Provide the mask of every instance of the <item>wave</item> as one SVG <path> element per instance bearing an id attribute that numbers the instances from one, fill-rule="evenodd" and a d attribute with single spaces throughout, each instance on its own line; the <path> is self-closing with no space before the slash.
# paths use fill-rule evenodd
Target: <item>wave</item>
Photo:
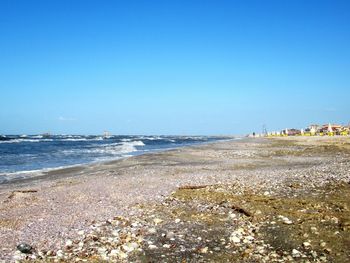
<path id="1" fill-rule="evenodd" d="M 42 137 L 34 136 L 33 137 L 27 138 L 9 138 L 8 140 L 0 141 L 0 143 L 22 143 L 26 142 L 35 143 L 42 142 L 59 141 L 63 141 L 61 142 L 68 141 L 66 142 L 72 141 L 70 142 L 79 141 L 103 141 L 104 139 L 103 137 L 87 138 L 81 137 L 75 138 L 73 137 L 61 138 L 43 139 Z"/>
<path id="2" fill-rule="evenodd" d="M 28 170 L 12 172 L 1 172 L 0 175 L 0 184 L 17 179 L 22 179 L 31 178 L 43 175 L 46 173 L 53 171 L 60 170 L 68 168 L 78 167 L 82 165 L 84 165 L 84 163 L 77 163 L 79 164 L 69 165 L 60 166 L 49 168 L 38 169 L 32 170 Z"/>
<path id="3" fill-rule="evenodd" d="M 61 138 L 57 140 L 60 141 L 103 141 L 104 139 L 104 138 L 100 136 L 98 137 L 92 137 L 94 138 L 88 137 L 71 137 L 73 136 L 69 137 L 68 136 L 65 138 Z"/>
<path id="4" fill-rule="evenodd" d="M 144 141 L 139 140 L 138 141 L 134 141 L 130 142 L 131 145 L 136 146 L 144 146 L 146 145 L 142 142 Z"/>
<path id="5" fill-rule="evenodd" d="M 85 138 L 68 138 L 64 139 L 59 139 L 59 141 L 86 141 L 89 139 Z"/>
<path id="6" fill-rule="evenodd" d="M 59 137 L 54 139 L 54 140 L 64 142 L 71 142 L 88 141 L 102 141 L 105 139 L 101 136 L 94 137 L 88 136 L 75 136 L 70 135 L 66 136 L 59 136 Z"/>
<path id="7" fill-rule="evenodd" d="M 137 141 L 125 142 L 121 142 L 109 144 L 100 145 L 96 145 L 96 147 L 91 149 L 74 149 L 62 151 L 63 153 L 68 155 L 71 154 L 86 154 L 111 155 L 116 156 L 134 152 L 140 150 L 135 147 L 141 147 L 146 145 L 141 141 L 139 140 Z"/>
<path id="8" fill-rule="evenodd" d="M 44 142 L 53 141 L 53 139 L 9 139 L 11 140 L 1 141 L 0 142 L 1 143 L 5 144 L 8 143 L 14 143 L 31 142 L 35 143 L 40 142 Z"/>
<path id="9" fill-rule="evenodd" d="M 154 141 L 152 140 L 162 140 L 163 138 L 159 136 L 152 136 L 150 137 L 144 137 L 143 139 Z"/>
<path id="10" fill-rule="evenodd" d="M 129 153 L 134 152 L 139 150 L 135 147 L 138 146 L 144 146 L 145 144 L 141 141 L 132 141 L 130 142 L 125 142 L 112 144 L 102 147 L 90 150 L 87 151 L 90 153 L 95 153 L 106 154 L 117 155 Z"/>

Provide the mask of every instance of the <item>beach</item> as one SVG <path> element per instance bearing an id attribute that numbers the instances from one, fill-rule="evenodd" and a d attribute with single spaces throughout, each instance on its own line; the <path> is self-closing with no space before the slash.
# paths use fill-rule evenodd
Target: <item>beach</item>
<path id="1" fill-rule="evenodd" d="M 17 181 L 0 186 L 1 215 L 0 220 L 0 259 L 11 261 L 23 259 L 32 260 L 90 261 L 143 262 L 276 262 L 302 260 L 325 262 L 347 262 L 350 258 L 348 247 L 350 243 L 350 183 L 350 137 L 295 137 L 279 138 L 244 138 L 240 140 L 230 140 L 145 154 L 119 160 L 52 171 L 40 177 Z M 27 255 L 16 250 L 16 245 L 24 242 L 33 247 Z"/>

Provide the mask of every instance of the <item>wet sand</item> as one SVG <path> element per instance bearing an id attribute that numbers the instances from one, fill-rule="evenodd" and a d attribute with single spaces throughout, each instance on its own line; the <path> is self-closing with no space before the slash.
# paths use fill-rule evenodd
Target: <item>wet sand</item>
<path id="1" fill-rule="evenodd" d="M 158 208 L 170 197 L 181 201 L 181 205 L 175 202 L 172 206 L 172 211 L 185 207 L 194 209 L 188 198 L 209 201 L 214 197 L 219 187 L 221 192 L 247 193 L 262 196 L 291 197 L 301 195 L 330 184 L 348 183 L 350 179 L 350 137 L 296 137 L 295 138 L 249 139 L 222 142 L 143 155 L 97 165 L 86 166 L 50 172 L 44 176 L 33 179 L 2 185 L 0 189 L 0 208 L 1 212 L 0 223 L 0 258 L 10 260 L 14 255 L 20 258 L 26 257 L 15 252 L 17 243 L 24 242 L 32 245 L 35 251 L 61 250 L 67 240 L 79 240 L 79 231 L 88 231 L 92 225 L 120 216 L 142 220 L 148 217 L 170 213 L 166 207 Z M 198 251 L 194 254 L 179 251 L 181 258 L 191 261 L 208 261 L 221 257 L 222 253 L 212 247 L 212 253 L 208 254 Z M 160 254 L 146 249 L 148 245 L 140 241 L 138 254 L 130 254 L 136 262 L 142 258 L 156 258 L 168 253 L 162 250 Z M 227 234 L 222 232 L 222 238 L 234 244 Z M 70 252 L 69 256 L 62 256 L 67 262 L 70 256 L 76 260 L 77 256 Z M 234 209 L 240 218 L 245 222 L 247 215 L 241 217 L 240 211 Z M 117 255 L 115 261 L 128 260 Z M 252 206 L 256 199 L 247 196 Z M 194 240 L 187 240 L 186 244 L 195 245 Z M 236 246 L 228 246 L 225 250 L 235 250 Z M 198 195 L 202 191 L 210 195 Z M 166 217 L 161 220 L 167 222 L 170 218 Z M 105 257 L 112 251 L 108 248 Z M 257 260 L 252 252 L 252 261 Z M 204 186 L 197 190 L 194 186 Z M 207 247 L 199 243 L 201 249 Z M 175 251 L 172 255 L 179 256 Z M 107 260 L 113 260 L 112 256 Z"/>

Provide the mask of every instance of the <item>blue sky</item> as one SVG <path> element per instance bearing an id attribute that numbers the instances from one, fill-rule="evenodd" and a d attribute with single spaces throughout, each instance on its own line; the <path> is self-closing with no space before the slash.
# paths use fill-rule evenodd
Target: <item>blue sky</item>
<path id="1" fill-rule="evenodd" d="M 143 1 L 63 1 L 36 1 L 0 0 L 0 134 L 23 134 L 40 133 L 48 131 L 52 133 L 101 134 L 105 129 L 114 134 L 241 134 L 254 131 L 259 132 L 264 123 L 269 130 L 297 127 L 301 128 L 310 123 L 324 123 L 329 122 L 350 123 L 350 1 L 323 0 L 209 1 L 205 0 Z"/>

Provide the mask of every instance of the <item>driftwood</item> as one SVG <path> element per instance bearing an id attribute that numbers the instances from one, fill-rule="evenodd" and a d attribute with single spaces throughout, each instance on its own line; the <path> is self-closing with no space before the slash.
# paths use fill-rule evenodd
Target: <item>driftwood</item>
<path id="1" fill-rule="evenodd" d="M 243 208 L 236 205 L 232 205 L 231 208 L 232 209 L 235 211 L 245 215 L 249 217 L 252 217 L 253 215 L 252 213 Z"/>
<path id="2" fill-rule="evenodd" d="M 200 189 L 205 188 L 213 185 L 200 185 L 196 186 L 186 185 L 185 186 L 181 186 L 177 189 L 182 190 L 189 190 Z"/>
<path id="3" fill-rule="evenodd" d="M 17 193 L 33 193 L 38 192 L 38 190 L 34 190 L 30 189 L 31 190 L 18 190 L 12 191 L 12 192 L 8 197 L 8 199 L 12 199 L 16 194 Z"/>

